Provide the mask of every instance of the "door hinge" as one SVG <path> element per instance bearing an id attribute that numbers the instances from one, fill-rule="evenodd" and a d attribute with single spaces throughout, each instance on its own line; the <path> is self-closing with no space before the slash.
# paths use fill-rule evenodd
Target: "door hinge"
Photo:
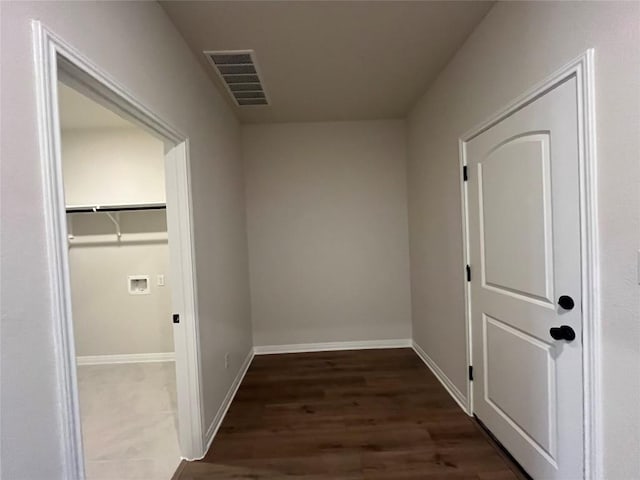
<path id="1" fill-rule="evenodd" d="M 174 314 L 172 315 L 173 323 L 176 324 L 180 323 L 180 318 L 179 314 Z"/>
<path id="2" fill-rule="evenodd" d="M 468 378 L 471 382 L 472 381 L 474 380 L 473 375 L 473 366 L 468 366 Z"/>
<path id="3" fill-rule="evenodd" d="M 463 166 L 463 181 L 468 181 L 468 168 L 465 164 L 465 166 Z"/>
<path id="4" fill-rule="evenodd" d="M 470 265 L 466 265 L 466 274 L 467 282 L 470 282 L 471 280 L 471 269 Z"/>

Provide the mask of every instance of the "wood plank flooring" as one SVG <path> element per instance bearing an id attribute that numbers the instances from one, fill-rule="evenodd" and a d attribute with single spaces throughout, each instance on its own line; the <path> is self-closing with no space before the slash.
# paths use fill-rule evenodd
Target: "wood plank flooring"
<path id="1" fill-rule="evenodd" d="M 175 480 L 244 479 L 338 479 L 345 480 L 368 479 L 455 479 L 500 480 L 520 478 L 516 467 L 493 446 L 472 419 L 465 415 L 412 349 L 387 349 L 256 356 L 210 449 L 203 460 L 196 462 L 182 462 L 174 476 Z"/>

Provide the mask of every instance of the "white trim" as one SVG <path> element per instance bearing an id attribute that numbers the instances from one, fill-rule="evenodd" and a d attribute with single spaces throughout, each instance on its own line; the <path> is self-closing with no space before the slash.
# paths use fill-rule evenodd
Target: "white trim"
<path id="1" fill-rule="evenodd" d="M 329 351 L 352 350 L 372 349 L 401 348 L 411 347 L 412 343 L 411 339 L 393 339 L 389 340 L 357 341 L 294 344 L 254 346 L 254 351 L 255 355 L 314 352 Z"/>
<path id="2" fill-rule="evenodd" d="M 415 341 L 411 341 L 411 346 L 415 352 L 430 370 L 464 412 L 468 415 L 473 415 L 467 404 L 467 400 L 460 390 L 455 385 L 449 378 Z"/>
<path id="3" fill-rule="evenodd" d="M 205 433 L 205 446 L 203 454 L 194 460 L 202 459 L 211 446 L 214 439 L 239 388 L 249 368 L 254 357 L 253 347 L 249 352 L 235 378 L 214 418 Z"/>
<path id="4" fill-rule="evenodd" d="M 473 353 L 471 333 L 472 329 L 471 320 L 471 293 L 470 289 L 471 285 L 467 278 L 466 268 L 470 263 L 469 239 L 468 226 L 469 218 L 467 205 L 467 191 L 466 187 L 467 183 L 464 179 L 464 169 L 466 165 L 465 146 L 465 142 L 459 139 L 458 145 L 459 149 L 459 154 L 460 174 L 459 178 L 460 184 L 463 249 L 462 254 L 463 258 L 461 267 L 463 270 L 465 313 L 465 340 L 466 366 L 472 366 Z M 467 379 L 466 386 L 467 393 L 464 410 L 471 415 L 473 414 L 473 390 L 471 381 Z"/>
<path id="5" fill-rule="evenodd" d="M 597 177 L 594 54 L 594 49 L 590 49 L 552 74 L 485 121 L 470 130 L 459 138 L 460 168 L 466 165 L 465 143 L 534 101 L 569 78 L 575 77 L 578 91 L 579 157 L 582 283 L 581 287 L 583 316 L 582 336 L 583 348 L 584 471 L 584 478 L 588 480 L 601 479 L 603 474 L 602 459 L 601 347 L 600 331 L 601 327 L 599 296 L 599 260 L 597 210 Z M 467 187 L 460 176 L 463 205 L 463 238 L 464 242 L 463 265 L 469 264 L 468 213 Z M 471 360 L 471 303 L 468 283 L 465 279 L 467 357 Z M 470 399 L 470 411 L 473 412 L 473 395 Z M 471 385 L 468 380 L 467 390 L 472 391 Z"/>
<path id="6" fill-rule="evenodd" d="M 159 352 L 157 353 L 125 354 L 97 355 L 80 356 L 76 357 L 77 366 L 94 365 L 128 364 L 135 363 L 146 363 L 167 362 L 171 362 L 175 361 L 175 352 Z"/>
<path id="7" fill-rule="evenodd" d="M 165 178 L 167 197 L 167 222 L 170 250 L 170 270 L 172 277 L 171 291 L 174 313 L 180 313 L 180 323 L 173 323 L 174 348 L 176 355 L 176 375 L 178 398 L 178 423 L 182 456 L 194 458 L 204 454 L 204 431 L 202 378 L 201 374 L 199 328 L 197 311 L 196 270 L 193 241 L 193 228 L 191 186 L 189 160 L 189 141 L 185 140 L 174 147 L 165 155 Z"/>
<path id="8" fill-rule="evenodd" d="M 39 22 L 32 22 L 33 36 L 36 89 L 38 112 L 38 134 L 42 166 L 43 184 L 43 207 L 45 226 L 47 237 L 47 253 L 52 315 L 55 323 L 53 341 L 55 345 L 57 382 L 60 387 L 60 412 L 62 431 L 61 447 L 63 455 L 63 478 L 76 479 L 84 479 L 84 463 L 75 361 L 75 351 L 71 310 L 68 255 L 66 248 L 61 248 L 63 241 L 66 247 L 66 223 L 60 215 L 60 206 L 64 207 L 63 184 L 60 166 L 54 159 L 60 159 L 59 120 L 57 105 L 57 67 L 55 47 L 47 32 Z"/>
<path id="9" fill-rule="evenodd" d="M 581 254 L 583 266 L 582 273 L 583 325 L 583 368 L 585 423 L 585 478 L 591 480 L 603 478 L 602 409 L 601 348 L 600 274 L 597 187 L 596 103 L 595 82 L 595 49 L 589 49 L 584 55 L 583 62 L 578 72 L 578 86 L 580 123 L 582 136 L 580 144 L 583 148 L 580 177 L 581 187 L 581 225 L 582 233 Z"/>
<path id="10" fill-rule="evenodd" d="M 196 457 L 203 453 L 202 405 L 199 356 L 198 323 L 196 308 L 195 274 L 189 174 L 188 139 L 178 131 L 148 109 L 129 92 L 63 40 L 34 20 L 32 25 L 40 150 L 43 180 L 43 206 L 47 243 L 51 306 L 54 324 L 57 377 L 57 383 L 60 387 L 59 411 L 62 428 L 63 478 L 84 479 L 84 467 L 78 395 L 69 276 L 66 214 L 63 185 L 57 88 L 58 79 L 62 78 L 99 102 L 107 105 L 165 142 L 169 152 L 166 157 L 167 202 L 167 214 L 173 276 L 177 279 L 172 290 L 174 307 L 181 317 L 181 324 L 174 325 L 180 442 L 183 455 Z"/>

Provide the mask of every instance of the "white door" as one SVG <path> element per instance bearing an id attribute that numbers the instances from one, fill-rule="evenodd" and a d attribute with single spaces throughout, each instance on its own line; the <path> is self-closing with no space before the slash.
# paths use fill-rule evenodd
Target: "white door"
<path id="1" fill-rule="evenodd" d="M 572 77 L 466 143 L 471 289 L 472 357 L 474 371 L 473 392 L 474 413 L 534 479 L 578 479 L 583 477 L 583 436 L 581 278 L 580 249 L 578 118 L 576 79 Z"/>

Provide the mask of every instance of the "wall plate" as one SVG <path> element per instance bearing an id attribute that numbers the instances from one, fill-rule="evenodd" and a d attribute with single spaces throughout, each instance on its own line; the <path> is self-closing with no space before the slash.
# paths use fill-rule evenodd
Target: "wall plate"
<path id="1" fill-rule="evenodd" d="M 141 295 L 150 294 L 150 281 L 148 275 L 133 275 L 127 277 L 128 292 L 132 295 Z"/>

